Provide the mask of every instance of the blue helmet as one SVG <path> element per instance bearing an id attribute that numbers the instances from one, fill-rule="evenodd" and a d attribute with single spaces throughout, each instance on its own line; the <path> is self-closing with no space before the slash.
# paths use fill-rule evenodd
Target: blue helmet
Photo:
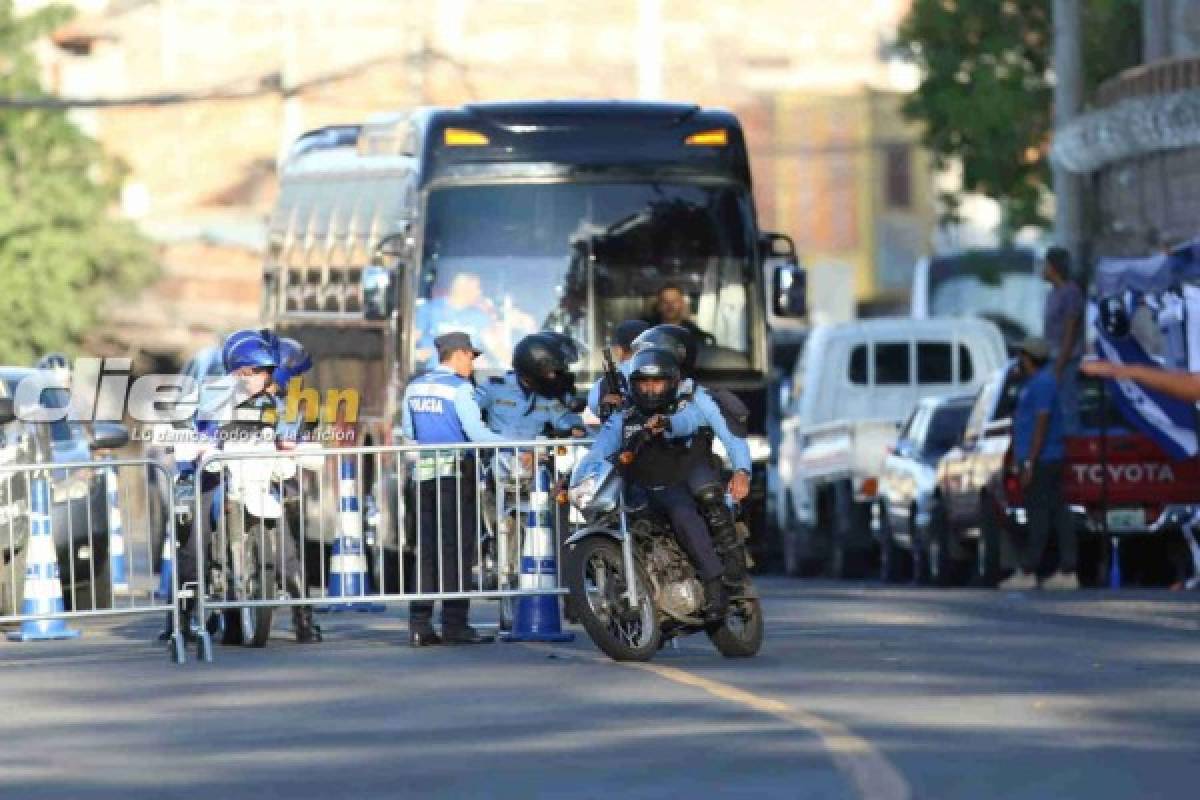
<path id="1" fill-rule="evenodd" d="M 225 369 L 228 374 L 244 367 L 253 367 L 274 369 L 278 363 L 278 359 L 269 339 L 260 330 L 244 329 L 235 332 L 226 339 L 222 349 L 222 356 Z"/>
<path id="2" fill-rule="evenodd" d="M 291 380 L 309 371 L 313 365 L 311 357 L 302 345 L 294 339 L 286 337 L 277 339 L 278 344 L 276 351 L 278 364 L 274 372 L 273 379 L 278 386 L 285 389 Z"/>

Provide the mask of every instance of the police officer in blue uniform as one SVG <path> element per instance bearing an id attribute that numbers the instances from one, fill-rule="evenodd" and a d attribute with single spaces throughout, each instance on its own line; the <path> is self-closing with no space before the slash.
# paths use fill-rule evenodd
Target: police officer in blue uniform
<path id="1" fill-rule="evenodd" d="M 634 351 L 633 346 L 634 340 L 650 327 L 648 323 L 639 319 L 624 320 L 616 326 L 611 347 L 618 373 L 628 382 L 629 363 Z M 587 400 L 587 407 L 597 418 L 604 420 L 612 410 L 618 409 L 623 401 L 620 390 L 613 392 L 614 387 L 610 387 L 606 376 L 602 376 L 593 386 L 589 392 Z"/>
<path id="2" fill-rule="evenodd" d="M 229 379 L 220 391 L 210 393 L 201 400 L 203 414 L 196 421 L 198 436 L 213 447 L 219 447 L 225 437 L 250 432 L 261 434 L 273 424 L 265 412 L 276 407 L 268 391 L 278 362 L 276 343 L 269 331 L 243 329 L 231 334 L 222 345 L 223 365 Z M 180 585 L 197 582 L 198 567 L 193 537 L 198 531 L 206 550 L 210 545 L 210 538 L 219 521 L 214 515 L 227 513 L 216 500 L 223 483 L 218 473 L 206 471 L 197 478 L 202 498 L 201 508 L 211 511 L 194 522 L 192 528 L 177 532 L 178 548 L 176 563 Z"/>
<path id="3" fill-rule="evenodd" d="M 476 467 L 474 459 L 459 449 L 437 453 L 423 453 L 416 466 L 419 558 L 417 593 L 465 591 L 476 548 Z M 466 333 L 456 331 L 440 335 L 435 341 L 439 367 L 414 379 L 404 391 L 402 422 L 404 436 L 421 444 L 490 443 L 504 440 L 485 426 L 472 381 L 474 359 L 481 354 Z M 415 601 L 410 604 L 410 645 L 419 647 L 444 643 L 461 644 L 482 642 L 486 639 L 468 623 L 469 599 L 442 600 L 442 631 L 440 636 L 432 625 L 433 601 Z"/>
<path id="4" fill-rule="evenodd" d="M 732 511 L 726 502 L 726 492 L 737 503 L 749 494 L 752 460 L 748 444 L 742 434 L 731 429 L 730 417 L 738 417 L 745 421 L 748 411 L 736 396 L 724 389 L 710 389 L 700 385 L 695 378 L 698 355 L 697 341 L 689 329 L 679 325 L 663 324 L 650 328 L 636 338 L 632 347 L 638 352 L 646 348 L 663 347 L 674 353 L 680 365 L 682 379 L 677 392 L 677 402 L 682 406 L 691 405 L 703 419 L 692 445 L 698 454 L 689 464 L 688 484 L 692 489 L 712 536 L 713 542 L 724 563 L 726 583 L 736 586 L 746 578 L 746 557 Z M 719 462 L 712 450 L 714 437 L 724 446 L 734 470 L 727 487 L 722 484 Z"/>
<path id="5" fill-rule="evenodd" d="M 694 403 L 679 401 L 680 368 L 674 352 L 662 347 L 643 347 L 631 360 L 630 376 L 632 408 L 614 412 L 597 435 L 592 449 L 585 460 L 589 461 L 609 458 L 638 432 L 646 428 L 662 434 L 648 440 L 636 453 L 633 462 L 623 467 L 626 478 L 645 491 L 650 504 L 667 515 L 678 541 L 689 557 L 704 587 L 706 618 L 715 622 L 723 617 L 728 605 L 728 596 L 723 581 L 725 567 L 714 548 L 707 524 L 698 507 L 698 495 L 708 487 L 708 477 L 694 466 L 708 456 L 707 445 L 696 434 L 706 423 L 704 415 Z"/>
<path id="6" fill-rule="evenodd" d="M 513 351 L 513 369 L 504 375 L 492 378 L 479 390 L 480 406 L 486 414 L 489 427 L 509 440 L 530 440 L 549 432 L 557 434 L 584 433 L 583 421 L 574 407 L 574 381 L 568 366 L 577 354 L 570 340 L 558 333 L 543 332 L 523 337 Z"/>

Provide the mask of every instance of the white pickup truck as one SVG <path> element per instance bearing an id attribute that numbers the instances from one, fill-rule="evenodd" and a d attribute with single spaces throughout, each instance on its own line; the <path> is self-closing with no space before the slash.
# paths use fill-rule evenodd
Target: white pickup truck
<path id="1" fill-rule="evenodd" d="M 773 505 L 786 569 L 790 575 L 825 570 L 838 577 L 861 576 L 875 557 L 876 545 L 870 530 L 870 504 L 876 492 L 882 464 L 897 435 L 899 427 L 922 397 L 971 393 L 1007 360 L 1001 332 L 989 321 L 974 318 L 918 320 L 906 318 L 881 318 L 814 328 L 806 343 L 792 379 L 793 392 L 783 419 Z"/>

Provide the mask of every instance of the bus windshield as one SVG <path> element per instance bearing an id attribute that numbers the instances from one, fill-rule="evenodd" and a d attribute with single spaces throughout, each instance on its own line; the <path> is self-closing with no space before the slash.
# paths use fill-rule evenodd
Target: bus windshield
<path id="1" fill-rule="evenodd" d="M 507 369 L 513 346 L 522 336 L 544 329 L 570 334 L 581 346 L 583 360 L 574 369 L 594 375 L 600 368 L 600 352 L 617 324 L 632 317 L 658 322 L 656 295 L 674 288 L 682 294 L 687 318 L 702 332 L 701 369 L 720 371 L 753 371 L 761 312 L 753 301 L 757 290 L 752 209 L 746 191 L 729 184 L 711 185 L 646 181 L 634 183 L 572 183 L 480 185 L 434 189 L 428 196 L 415 322 L 414 367 L 431 364 L 434 337 L 451 330 L 466 330 L 484 353 L 478 363 L 483 372 Z"/>

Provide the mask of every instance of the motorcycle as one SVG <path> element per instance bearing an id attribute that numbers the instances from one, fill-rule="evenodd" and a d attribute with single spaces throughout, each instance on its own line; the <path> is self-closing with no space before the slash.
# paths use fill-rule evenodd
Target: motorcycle
<path id="1" fill-rule="evenodd" d="M 276 598 L 281 589 L 278 568 L 282 543 L 284 510 L 281 484 L 297 475 L 297 465 L 293 459 L 274 458 L 222 460 L 213 466 L 224 471 L 222 486 L 225 525 L 216 525 L 210 541 L 210 573 L 213 594 L 235 601 L 264 603 Z M 268 605 L 254 605 L 224 610 L 223 644 L 265 647 L 269 638 L 274 608 Z M 273 442 L 259 442 L 225 445 L 226 453 L 277 452 Z"/>
<path id="2" fill-rule="evenodd" d="M 703 611 L 706 601 L 704 589 L 689 558 L 677 542 L 668 520 L 645 506 L 630 502 L 624 479 L 613 461 L 586 461 L 574 469 L 568 492 L 569 503 L 585 517 L 585 526 L 565 542 L 563 573 L 576 616 L 596 646 L 612 659 L 620 661 L 649 661 L 668 640 L 704 631 L 723 657 L 751 657 L 758 653 L 765 633 L 760 600 L 748 577 L 732 591 L 728 612 L 720 622 L 706 622 Z M 745 527 L 739 524 L 740 548 L 744 554 Z M 621 458 L 628 458 L 631 452 L 627 447 Z"/>

